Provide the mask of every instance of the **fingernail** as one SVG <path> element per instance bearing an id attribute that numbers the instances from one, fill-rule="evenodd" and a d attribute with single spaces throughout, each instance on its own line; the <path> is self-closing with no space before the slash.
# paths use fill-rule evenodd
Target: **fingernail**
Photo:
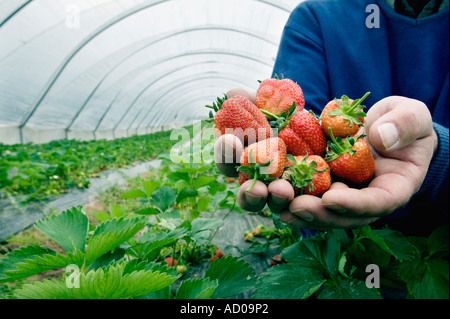
<path id="1" fill-rule="evenodd" d="M 271 198 L 273 202 L 273 203 L 278 204 L 284 204 L 288 202 L 289 200 L 285 197 L 279 196 L 275 194 L 271 194 Z"/>
<path id="2" fill-rule="evenodd" d="M 399 138 L 399 133 L 396 126 L 392 123 L 385 123 L 378 126 L 378 131 L 380 135 L 383 145 L 385 147 L 385 151 L 391 148 L 398 142 Z"/>
<path id="3" fill-rule="evenodd" d="M 347 211 L 347 209 L 337 204 L 324 204 L 325 207 L 332 210 L 336 211 L 340 213 L 346 213 Z"/>
<path id="4" fill-rule="evenodd" d="M 261 202 L 262 198 L 263 197 L 257 196 L 255 196 L 247 192 L 246 191 L 244 195 L 248 204 L 253 205 L 259 204 Z"/>
<path id="5" fill-rule="evenodd" d="M 308 211 L 303 209 L 299 209 L 301 210 L 292 211 L 292 213 L 301 218 L 309 222 L 310 222 L 314 219 L 314 215 Z"/>

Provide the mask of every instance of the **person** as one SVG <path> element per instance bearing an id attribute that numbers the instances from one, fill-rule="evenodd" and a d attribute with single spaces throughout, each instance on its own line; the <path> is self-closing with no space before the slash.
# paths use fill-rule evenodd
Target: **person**
<path id="1" fill-rule="evenodd" d="M 389 227 L 411 235 L 427 235 L 438 226 L 448 222 L 449 112 L 449 16 L 448 1 L 372 0 L 371 7 L 366 1 L 346 0 L 306 0 L 297 6 L 286 23 L 272 74 L 292 79 L 300 85 L 305 96 L 306 108 L 319 114 L 328 101 L 345 95 L 357 99 L 370 90 L 371 94 L 365 101 L 367 115 L 364 130 L 376 161 L 374 178 L 367 187 L 361 189 L 351 188 L 340 182 L 335 182 L 321 198 L 305 195 L 295 197 L 292 186 L 282 179 L 271 182 L 268 186 L 258 181 L 250 191 L 246 191 L 249 181 L 243 184 L 238 193 L 238 204 L 247 211 L 260 211 L 267 204 L 271 211 L 279 214 L 283 222 L 301 228 L 307 236 L 311 230 L 325 230 L 335 228 L 349 229 L 370 224 L 374 227 Z M 238 159 L 243 147 L 239 140 L 232 135 L 226 134 L 217 139 L 214 152 L 217 168 L 227 176 L 236 176 L 235 163 L 229 163 L 230 157 Z M 254 102 L 256 93 L 236 88 L 228 91 L 227 96 L 244 95 Z"/>

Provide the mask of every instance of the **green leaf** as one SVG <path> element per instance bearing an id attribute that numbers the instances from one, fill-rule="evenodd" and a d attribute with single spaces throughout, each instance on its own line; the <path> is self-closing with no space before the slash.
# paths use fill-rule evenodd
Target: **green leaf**
<path id="1" fill-rule="evenodd" d="M 212 280 L 218 280 L 219 285 L 213 293 L 212 298 L 228 298 L 243 292 L 252 288 L 256 282 L 255 275 L 251 266 L 243 261 L 231 256 L 226 256 L 211 263 L 209 268 L 204 275 Z"/>
<path id="2" fill-rule="evenodd" d="M 145 221 L 140 218 L 126 219 L 122 218 L 115 218 L 101 224 L 94 230 L 94 234 L 89 241 L 86 251 L 86 265 L 90 265 L 95 260 L 107 252 L 112 252 L 120 245 L 129 239 L 145 226 Z"/>
<path id="3" fill-rule="evenodd" d="M 126 262 L 120 262 L 105 269 L 101 268 L 89 271 L 87 274 L 80 273 L 79 280 L 80 288 L 68 288 L 65 282 L 52 281 L 36 282 L 32 284 L 23 285 L 22 288 L 15 291 L 14 296 L 21 299 L 117 299 L 132 298 L 150 293 L 164 288 L 172 284 L 178 277 L 155 271 L 147 271 L 143 270 L 124 273 Z"/>
<path id="4" fill-rule="evenodd" d="M 142 198 L 147 199 L 147 194 L 143 191 L 139 189 L 133 189 L 126 192 L 117 198 L 122 199 L 131 199 Z"/>
<path id="5" fill-rule="evenodd" d="M 386 228 L 384 229 L 376 230 L 372 230 L 370 234 L 366 233 L 371 240 L 375 241 L 378 245 L 391 254 L 400 261 L 406 260 L 410 260 L 416 256 L 416 250 L 414 246 L 401 232 Z"/>
<path id="6" fill-rule="evenodd" d="M 172 187 L 168 186 L 165 186 L 160 188 L 153 192 L 151 199 L 152 203 L 163 211 L 167 210 L 167 209 L 175 203 L 176 196 L 176 192 Z"/>
<path id="7" fill-rule="evenodd" d="M 181 190 L 178 194 L 176 201 L 178 203 L 182 202 L 185 199 L 191 197 L 195 197 L 198 195 L 198 191 L 194 189 L 191 187 L 186 187 L 182 189 Z"/>
<path id="8" fill-rule="evenodd" d="M 142 215 L 154 215 L 162 213 L 157 209 L 152 207 L 147 207 L 145 208 L 144 208 L 134 212 L 135 214 Z"/>
<path id="9" fill-rule="evenodd" d="M 125 213 L 121 206 L 118 204 L 112 204 L 110 207 L 110 212 L 112 217 L 115 217 L 119 218 L 125 215 Z"/>
<path id="10" fill-rule="evenodd" d="M 323 284 L 327 280 L 322 277 L 319 271 L 311 268 L 305 267 L 295 264 L 281 264 L 271 268 L 260 277 L 251 298 L 258 299 L 306 299 L 316 292 Z"/>
<path id="11" fill-rule="evenodd" d="M 449 299 L 449 260 L 431 258 L 426 260 L 417 260 L 402 262 L 398 268 L 398 273 L 401 279 L 405 281 L 409 292 L 411 296 L 417 299 Z"/>
<path id="12" fill-rule="evenodd" d="M 162 182 L 156 181 L 145 181 L 141 183 L 143 184 L 142 185 L 144 190 L 147 196 L 150 197 L 154 191 L 160 187 L 161 183 Z"/>
<path id="13" fill-rule="evenodd" d="M 344 279 L 337 285 L 329 286 L 325 286 L 325 288 L 318 296 L 319 299 L 381 299 L 381 296 L 379 292 L 376 288 L 368 288 L 364 282 L 359 280 L 353 279 Z"/>
<path id="14" fill-rule="evenodd" d="M 94 212 L 93 210 L 92 214 L 99 222 L 103 222 L 112 219 L 111 215 L 109 213 L 103 212 Z"/>
<path id="15" fill-rule="evenodd" d="M 209 299 L 212 295 L 218 286 L 218 280 L 211 280 L 208 278 L 198 279 L 191 279 L 183 281 L 180 285 L 178 289 L 176 294 L 175 299 Z"/>
<path id="16" fill-rule="evenodd" d="M 77 250 L 66 255 L 61 254 L 47 248 L 33 245 L 34 246 L 25 246 L 8 253 L 5 258 L 0 259 L 0 282 L 8 282 L 28 277 L 50 270 L 65 267 L 71 264 L 82 265 L 84 258 L 83 252 Z"/>
<path id="17" fill-rule="evenodd" d="M 207 230 L 215 229 L 220 227 L 223 226 L 224 222 L 222 219 L 214 218 L 197 218 L 191 222 L 191 227 L 192 225 L 191 232 L 193 234 Z"/>
<path id="18" fill-rule="evenodd" d="M 202 176 L 204 175 L 197 177 L 194 182 L 194 188 L 197 189 L 202 188 L 200 187 L 206 186 L 216 181 L 216 177 L 210 176 Z"/>
<path id="19" fill-rule="evenodd" d="M 340 256 L 340 244 L 339 237 L 336 231 L 330 231 L 326 233 L 317 233 L 314 237 L 309 237 L 303 240 L 299 241 L 293 245 L 284 249 L 282 255 L 286 261 L 296 263 L 304 267 L 312 268 L 320 271 L 325 274 L 330 278 L 335 278 L 338 274 L 338 267 Z"/>
<path id="20" fill-rule="evenodd" d="M 48 217 L 43 220 L 36 221 L 35 227 L 40 231 L 60 245 L 66 252 L 72 252 L 76 250 L 85 251 L 85 246 L 88 229 L 88 219 L 81 209 L 75 207 L 70 210 L 67 210 L 59 214 Z"/>
<path id="21" fill-rule="evenodd" d="M 427 240 L 427 242 L 429 249 L 429 255 L 432 256 L 436 254 L 442 254 L 448 258 L 449 250 L 449 228 L 448 224 L 443 226 L 439 227 L 431 233 Z"/>
<path id="22" fill-rule="evenodd" d="M 197 203 L 197 209 L 200 211 L 208 211 L 209 205 L 211 201 L 211 197 L 210 196 L 207 196 L 200 198 Z"/>

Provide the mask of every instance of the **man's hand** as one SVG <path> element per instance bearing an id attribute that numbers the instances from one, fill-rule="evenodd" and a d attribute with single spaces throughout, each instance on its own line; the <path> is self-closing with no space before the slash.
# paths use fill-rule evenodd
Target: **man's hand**
<path id="1" fill-rule="evenodd" d="M 288 224 L 308 229 L 354 228 L 366 225 L 406 204 L 413 194 L 418 191 L 426 175 L 430 161 L 437 146 L 437 136 L 433 129 L 431 116 L 426 105 L 419 101 L 402 97 L 393 96 L 384 99 L 373 105 L 368 112 L 363 132 L 371 146 L 375 161 L 375 177 L 366 188 L 361 189 L 349 188 L 346 184 L 339 182 L 333 183 L 330 189 L 321 198 L 308 195 L 294 197 L 293 187 L 285 180 L 277 180 L 267 186 L 258 181 L 249 192 L 245 192 L 251 181 L 242 184 L 238 194 L 238 203 L 244 210 L 255 211 L 261 210 L 267 204 L 272 211 L 281 214 L 281 220 Z M 215 153 L 216 162 L 221 159 L 230 160 L 235 159 L 234 163 L 217 164 L 220 171 L 229 176 L 236 176 L 235 166 L 243 149 L 242 143 L 232 135 L 224 135 L 219 138 L 216 144 Z"/>

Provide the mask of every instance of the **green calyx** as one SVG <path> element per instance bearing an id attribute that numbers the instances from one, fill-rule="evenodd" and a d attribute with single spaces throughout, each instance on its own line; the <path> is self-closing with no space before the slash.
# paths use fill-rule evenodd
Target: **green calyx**
<path id="1" fill-rule="evenodd" d="M 364 137 L 366 135 L 360 135 L 355 139 L 350 136 L 344 139 L 341 137 L 334 137 L 333 132 L 329 126 L 328 130 L 330 134 L 330 141 L 328 141 L 328 147 L 327 154 L 324 161 L 328 162 L 332 161 L 336 159 L 343 154 L 348 153 L 353 156 L 357 152 L 351 148 L 355 145 L 357 140 Z"/>
<path id="2" fill-rule="evenodd" d="M 264 114 L 271 119 L 269 123 L 272 128 L 277 128 L 279 132 L 280 131 L 286 127 L 288 126 L 289 122 L 292 117 L 296 112 L 296 102 L 294 101 L 287 112 L 283 112 L 278 116 L 266 110 L 262 109 L 260 109 L 263 114 Z"/>
<path id="3" fill-rule="evenodd" d="M 269 182 L 275 180 L 275 178 L 271 178 L 265 171 L 265 168 L 269 166 L 273 161 L 273 159 L 272 159 L 268 162 L 264 164 L 257 163 L 253 163 L 252 156 L 252 151 L 254 150 L 250 150 L 249 155 L 249 162 L 250 166 L 242 165 L 237 168 L 238 172 L 246 173 L 249 177 L 249 179 L 253 179 L 252 184 L 247 188 L 247 192 L 251 190 L 255 184 L 257 180 L 259 180 L 265 182 Z"/>
<path id="4" fill-rule="evenodd" d="M 205 121 L 210 122 L 212 122 L 214 118 L 214 114 L 213 111 L 217 113 L 221 108 L 223 103 L 228 99 L 227 95 L 225 93 L 223 98 L 221 98 L 217 97 L 217 100 L 211 105 L 206 105 L 204 106 L 211 109 L 209 113 L 209 119 Z"/>
<path id="5" fill-rule="evenodd" d="M 287 157 L 290 161 L 294 163 L 293 165 L 289 166 L 290 172 L 290 179 L 293 186 L 300 189 L 300 195 L 304 194 L 304 189 L 308 186 L 309 191 L 313 193 L 313 185 L 312 181 L 314 173 L 322 173 L 329 169 L 329 167 L 325 168 L 326 169 L 320 170 L 316 169 L 317 164 L 314 160 L 310 163 L 307 163 L 308 154 L 307 153 L 299 164 L 293 155 L 289 154 L 288 153 Z"/>
<path id="6" fill-rule="evenodd" d="M 354 123 L 363 127 L 363 123 L 358 119 L 367 116 L 367 114 L 361 110 L 365 108 L 365 106 L 361 104 L 367 97 L 371 92 L 367 92 L 361 99 L 356 99 L 349 105 L 349 98 L 345 95 L 341 96 L 342 104 L 335 98 L 334 100 L 338 107 L 339 108 L 329 111 L 328 114 L 330 116 L 342 116 L 345 120 L 349 122 L 349 126 L 352 127 Z"/>

